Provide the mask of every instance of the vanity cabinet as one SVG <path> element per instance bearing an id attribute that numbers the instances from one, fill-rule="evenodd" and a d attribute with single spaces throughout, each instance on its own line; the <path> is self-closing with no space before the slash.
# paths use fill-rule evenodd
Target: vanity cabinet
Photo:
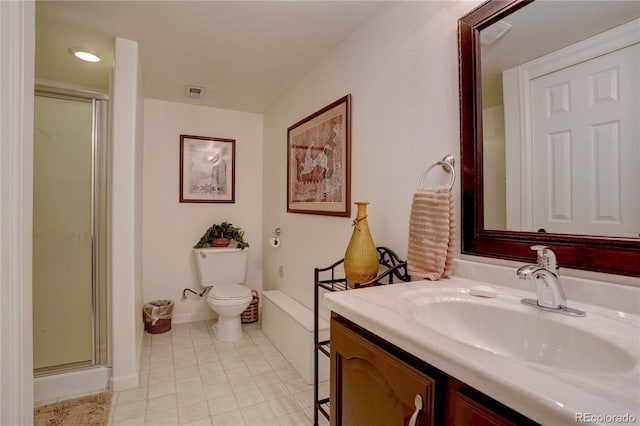
<path id="1" fill-rule="evenodd" d="M 383 349 L 335 318 L 331 320 L 331 424 L 337 426 L 407 425 L 414 426 L 434 425 L 435 403 L 435 379 L 393 356 Z"/>
<path id="2" fill-rule="evenodd" d="M 332 313 L 330 329 L 331 337 L 331 417 L 331 426 L 377 426 L 400 425 L 409 426 L 444 425 L 448 426 L 523 425 L 536 425 L 536 423 L 423 361 L 389 343 L 337 314 Z"/>
<path id="3" fill-rule="evenodd" d="M 448 392 L 447 405 L 447 426 L 517 426 L 536 425 L 536 423 L 503 405 L 475 390 L 467 386 L 463 383 L 449 376 L 447 388 Z"/>

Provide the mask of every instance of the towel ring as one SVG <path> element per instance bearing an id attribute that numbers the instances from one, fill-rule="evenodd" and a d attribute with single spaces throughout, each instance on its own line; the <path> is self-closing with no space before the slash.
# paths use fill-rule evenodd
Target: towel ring
<path id="1" fill-rule="evenodd" d="M 423 184 L 424 180 L 428 174 L 433 168 L 437 166 L 441 166 L 447 173 L 451 173 L 451 181 L 448 183 L 451 190 L 455 181 L 455 158 L 451 155 L 446 155 L 442 160 L 435 163 L 430 166 L 424 173 L 421 178 L 419 188 L 423 188 Z"/>

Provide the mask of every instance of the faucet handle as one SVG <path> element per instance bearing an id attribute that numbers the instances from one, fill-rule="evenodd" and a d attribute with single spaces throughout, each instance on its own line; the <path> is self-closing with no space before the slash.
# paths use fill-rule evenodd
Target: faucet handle
<path id="1" fill-rule="evenodd" d="M 537 251 L 537 263 L 542 266 L 557 274 L 559 269 L 557 264 L 557 260 L 555 254 L 551 248 L 547 246 L 541 245 L 535 245 L 530 247 L 531 250 Z"/>

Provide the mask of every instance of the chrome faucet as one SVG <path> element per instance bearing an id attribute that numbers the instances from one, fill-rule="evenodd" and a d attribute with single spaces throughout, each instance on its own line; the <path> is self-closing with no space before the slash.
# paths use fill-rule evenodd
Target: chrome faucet
<path id="1" fill-rule="evenodd" d="M 537 264 L 533 265 L 524 265 L 517 270 L 517 276 L 523 280 L 531 280 L 536 284 L 537 300 L 525 298 L 520 301 L 524 304 L 533 306 L 546 311 L 562 313 L 573 316 L 585 316 L 586 314 L 582 311 L 567 307 L 567 302 L 566 297 L 562 289 L 559 276 L 559 269 L 555 254 L 549 247 L 543 246 L 531 246 L 531 249 L 537 251 Z"/>

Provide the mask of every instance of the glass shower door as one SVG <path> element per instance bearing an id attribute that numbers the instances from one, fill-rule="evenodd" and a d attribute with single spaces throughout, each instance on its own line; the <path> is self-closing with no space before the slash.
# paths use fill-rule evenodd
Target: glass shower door
<path id="1" fill-rule="evenodd" d="M 39 96 L 35 98 L 33 239 L 33 301 L 34 367 L 36 374 L 65 369 L 89 366 L 94 363 L 93 306 L 93 173 L 94 156 L 93 103 L 91 99 Z"/>

